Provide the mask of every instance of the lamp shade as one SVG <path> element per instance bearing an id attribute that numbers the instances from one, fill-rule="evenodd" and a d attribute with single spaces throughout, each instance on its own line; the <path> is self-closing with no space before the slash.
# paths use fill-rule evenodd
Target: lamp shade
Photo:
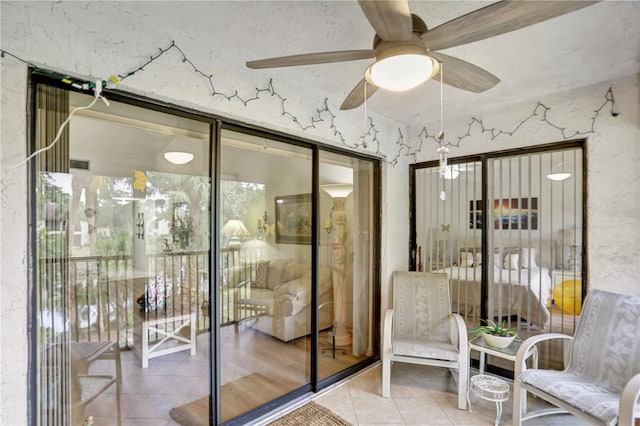
<path id="1" fill-rule="evenodd" d="M 346 198 L 352 192 L 353 188 L 353 184 L 328 184 L 326 185 L 322 185 L 319 187 L 323 190 L 333 198 Z"/>
<path id="2" fill-rule="evenodd" d="M 237 219 L 232 219 L 227 222 L 220 231 L 222 235 L 230 237 L 234 237 L 247 236 L 251 234 L 241 220 Z"/>

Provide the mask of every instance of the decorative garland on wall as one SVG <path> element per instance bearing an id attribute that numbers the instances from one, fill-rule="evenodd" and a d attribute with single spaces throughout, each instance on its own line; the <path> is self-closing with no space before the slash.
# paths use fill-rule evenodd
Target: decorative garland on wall
<path id="1" fill-rule="evenodd" d="M 563 140 L 571 139 L 577 136 L 583 136 L 595 132 L 596 121 L 607 104 L 611 104 L 610 111 L 611 116 L 616 117 L 620 114 L 614 111 L 615 103 L 615 99 L 612 87 L 610 87 L 605 94 L 605 99 L 601 106 L 595 110 L 591 120 L 591 125 L 589 129 L 584 131 L 576 130 L 569 131 L 567 128 L 553 122 L 548 117 L 548 112 L 552 109 L 539 101 L 530 115 L 523 119 L 511 131 L 489 127 L 485 127 L 484 122 L 473 116 L 467 126 L 467 130 L 465 134 L 457 137 L 457 141 L 444 143 L 444 145 L 459 148 L 462 141 L 471 136 L 471 131 L 474 126 L 479 128 L 481 134 L 490 133 L 492 141 L 502 135 L 512 136 L 529 121 L 537 117 L 541 117 L 540 121 L 544 123 L 548 126 L 560 131 Z M 440 147 L 441 142 L 437 139 L 436 134 L 431 134 L 424 126 L 418 136 L 421 142 L 419 152 L 421 149 L 422 141 L 430 139 Z"/>
<path id="2" fill-rule="evenodd" d="M 443 145 L 459 148 L 462 141 L 472 136 L 472 129 L 479 128 L 481 134 L 490 133 L 492 141 L 502 135 L 513 136 L 530 120 L 539 117 L 540 121 L 553 128 L 559 130 L 562 138 L 567 139 L 594 133 L 596 121 L 607 104 L 611 104 L 611 116 L 616 117 L 618 113 L 614 112 L 615 100 L 611 86 L 606 93 L 604 101 L 591 118 L 591 127 L 587 130 L 570 130 L 550 120 L 547 113 L 552 109 L 539 101 L 531 113 L 523 119 L 511 130 L 498 129 L 494 127 L 486 127 L 483 121 L 473 116 L 467 126 L 466 133 L 455 138 L 456 142 L 442 142 L 437 137 L 437 133 L 430 133 L 425 125 L 416 136 L 416 146 L 412 147 L 410 141 L 405 142 L 405 138 L 400 128 L 395 143 L 397 152 L 392 156 L 388 156 L 381 151 L 382 142 L 379 138 L 379 132 L 371 116 L 366 117 L 367 129 L 357 143 L 349 144 L 335 123 L 336 116 L 329 107 L 328 98 L 324 98 L 323 105 L 315 111 L 306 124 L 295 114 L 286 107 L 287 98 L 275 89 L 272 77 L 264 88 L 256 88 L 251 97 L 241 97 L 236 89 L 231 94 L 216 90 L 213 74 L 207 73 L 199 68 L 195 64 L 173 40 L 167 48 L 162 48 L 141 65 L 129 72 L 112 76 L 103 82 L 103 88 L 111 88 L 125 80 L 143 71 L 172 49 L 180 53 L 182 62 L 187 64 L 192 71 L 208 81 L 212 97 L 222 97 L 228 101 L 236 100 L 245 106 L 252 102 L 260 100 L 263 93 L 276 98 L 280 105 L 280 113 L 305 132 L 312 128 L 317 128 L 317 124 L 326 122 L 333 136 L 349 149 L 366 149 L 370 145 L 375 146 L 374 155 L 380 156 L 383 160 L 395 167 L 401 157 L 411 157 L 417 162 L 417 154 L 422 152 L 425 141 L 431 140 L 439 146 Z M 51 76 L 78 89 L 87 90 L 94 89 L 96 83 L 79 80 L 67 75 L 44 69 L 5 50 L 0 50 L 0 57 L 10 56 L 36 70 Z"/>

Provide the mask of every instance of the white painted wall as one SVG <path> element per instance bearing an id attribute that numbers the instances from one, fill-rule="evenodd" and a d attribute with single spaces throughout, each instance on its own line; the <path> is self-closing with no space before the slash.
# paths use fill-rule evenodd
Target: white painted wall
<path id="1" fill-rule="evenodd" d="M 0 3 L 2 48 L 42 67 L 80 76 L 103 78 L 135 69 L 175 39 L 195 63 L 216 77 L 217 90 L 232 94 L 236 89 L 245 99 L 255 94 L 255 88 L 268 87 L 269 74 L 251 72 L 237 65 L 237 40 L 233 37 L 213 39 L 193 38 L 188 31 L 141 13 L 128 13 L 116 2 L 4 2 Z M 593 110 L 601 105 L 609 84 L 615 89 L 617 117 L 608 116 L 606 107 L 596 124 L 595 132 L 588 135 L 589 175 L 588 223 L 591 286 L 639 295 L 640 259 L 640 172 L 638 168 L 640 143 L 637 75 L 616 81 L 574 91 L 554 94 L 539 100 L 554 108 L 548 114 L 559 124 L 568 128 L 590 129 Z M 27 354 L 28 274 L 27 171 L 25 167 L 8 168 L 26 157 L 27 66 L 7 55 L 0 62 L 2 111 L 0 119 L 1 151 L 0 262 L 0 370 L 0 424 L 25 425 L 27 417 Z M 306 130 L 302 130 L 324 105 L 326 94 L 314 92 L 303 82 L 282 87 L 274 80 L 275 89 L 287 97 L 286 108 L 301 120 L 295 122 L 282 112 L 282 102 L 266 93 L 246 105 L 238 100 L 211 96 L 207 80 L 193 72 L 177 52 L 173 51 L 121 84 L 119 89 L 225 116 L 329 144 L 354 147 L 363 131 L 361 111 L 337 113 L 334 121 L 324 112 L 323 121 Z M 374 115 L 379 143 L 372 143 L 363 151 L 399 160 L 395 166 L 384 163 L 382 173 L 382 245 L 381 262 L 382 306 L 387 306 L 391 271 L 408 269 L 408 171 L 405 158 L 396 144 L 399 125 Z M 512 137 L 500 137 L 493 141 L 475 129 L 451 155 L 461 155 L 563 140 L 558 130 L 538 121 L 529 124 Z M 484 110 L 480 103 L 476 110 L 487 126 L 511 130 L 525 117 L 529 115 L 537 100 L 494 111 Z M 453 139 L 466 133 L 467 127 L 464 123 L 447 123 L 447 134 Z M 435 145 L 428 141 L 417 156 L 418 161 L 435 158 Z M 330 109 L 337 112 L 341 99 L 330 99 Z M 226 32 L 239 26 L 230 18 Z M 203 22 L 189 24 L 198 26 L 206 24 L 206 17 Z"/>

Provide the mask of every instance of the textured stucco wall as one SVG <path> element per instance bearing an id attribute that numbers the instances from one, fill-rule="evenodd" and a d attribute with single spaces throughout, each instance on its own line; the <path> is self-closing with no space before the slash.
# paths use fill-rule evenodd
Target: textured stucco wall
<path id="1" fill-rule="evenodd" d="M 174 39 L 197 66 L 215 75 L 216 90 L 232 96 L 235 89 L 245 101 L 256 94 L 255 88 L 268 88 L 268 74 L 251 72 L 235 57 L 239 47 L 234 19 L 229 18 L 228 27 L 219 29 L 222 37 L 205 39 L 192 37 L 188 30 L 173 27 L 143 11 L 144 2 L 135 4 L 136 12 L 127 11 L 117 2 L 4 2 L 0 3 L 2 48 L 40 66 L 77 75 L 103 78 L 133 70 Z M 619 117 L 615 118 L 602 114 L 594 133 L 588 134 L 590 271 L 592 287 L 637 294 L 640 269 L 640 176 L 638 166 L 640 146 L 637 75 L 625 79 L 571 92 L 553 94 L 538 100 L 553 108 L 550 113 L 562 126 L 584 130 L 590 128 L 593 111 L 602 104 L 607 87 L 613 85 Z M 26 156 L 26 65 L 6 55 L 0 62 L 1 79 L 0 152 L 1 197 L 0 214 L 0 366 L 2 373 L 0 393 L 0 425 L 24 425 L 27 418 L 26 354 L 27 350 L 27 188 L 26 167 L 8 169 Z M 268 92 L 261 92 L 258 100 L 245 104 L 238 99 L 210 95 L 209 81 L 194 73 L 175 49 L 121 84 L 120 89 L 212 113 L 338 146 L 356 147 L 363 129 L 362 111 L 339 113 L 339 100 L 332 94 L 327 104 L 334 117 L 324 110 L 326 94 L 314 92 L 304 81 L 282 85 L 274 77 L 273 88 L 287 99 L 285 106 L 290 115 L 282 113 L 282 100 Z M 369 149 L 353 148 L 386 157 L 382 175 L 382 255 L 381 274 L 383 306 L 387 304 L 390 276 L 393 270 L 406 270 L 408 262 L 408 175 L 406 150 L 398 146 L 398 124 L 373 115 L 377 140 L 369 139 Z M 458 149 L 452 149 L 452 156 L 558 141 L 562 139 L 557 130 L 539 122 L 531 122 L 514 136 L 491 140 L 488 134 L 474 130 Z M 536 99 L 499 110 L 485 111 L 480 103 L 476 109 L 488 127 L 511 129 L 536 105 Z M 447 136 L 452 139 L 467 132 L 466 121 L 447 124 Z M 416 160 L 434 159 L 436 146 L 428 140 Z M 305 130 L 314 117 L 322 120 Z M 206 25 L 206 21 L 190 23 L 194 26 Z"/>
<path id="2" fill-rule="evenodd" d="M 303 81 L 280 84 L 274 73 L 258 72 L 246 69 L 243 58 L 238 57 L 237 21 L 228 16 L 228 28 L 217 27 L 218 35 L 205 39 L 192 36 L 179 20 L 172 26 L 170 13 L 176 12 L 174 2 L 158 3 L 147 7 L 144 3 L 92 2 L 4 2 L 0 4 L 1 48 L 37 66 L 75 76 L 106 79 L 111 75 L 124 74 L 135 69 L 174 41 L 200 70 L 215 77 L 212 81 L 219 95 L 213 96 L 209 80 L 193 70 L 177 49 L 172 49 L 152 64 L 122 82 L 118 89 L 279 131 L 378 156 L 385 160 L 390 173 L 382 179 L 383 187 L 394 184 L 396 174 L 402 175 L 402 190 L 406 189 L 406 158 L 396 143 L 399 125 L 374 114 L 367 149 L 359 146 L 364 128 L 362 110 L 339 112 L 340 98 L 313 90 Z M 0 347 L 1 386 L 0 391 L 0 425 L 24 425 L 27 421 L 27 331 L 28 275 L 27 170 L 25 166 L 8 168 L 26 158 L 27 136 L 27 65 L 9 55 L 0 60 L 2 109 L 1 114 L 1 193 L 0 222 L 1 226 Z M 405 252 L 404 221 L 385 226 L 382 238 L 383 258 L 387 259 L 383 271 L 406 267 L 407 261 L 397 261 L 398 253 Z M 406 191 L 385 192 L 381 203 L 386 206 L 399 206 L 407 217 Z M 215 7 L 215 2 L 192 2 L 188 7 Z M 247 13 L 241 6 L 231 4 L 237 13 Z M 198 19 L 208 20 L 203 12 Z"/>
<path id="3" fill-rule="evenodd" d="M 586 138 L 588 200 L 587 205 L 588 260 L 590 287 L 640 296 L 640 196 L 640 107 L 639 76 L 635 75 L 617 80 L 566 92 L 561 92 L 494 110 L 479 109 L 472 126 L 472 117 L 457 123 L 448 123 L 445 141 L 457 146 L 450 146 L 450 157 L 460 156 L 558 142 L 569 139 Z M 436 144 L 431 140 L 430 149 L 419 154 L 417 161 L 435 160 Z M 614 111 L 618 115 L 613 117 L 611 99 L 615 99 Z M 496 136 L 500 131 L 513 133 Z"/>

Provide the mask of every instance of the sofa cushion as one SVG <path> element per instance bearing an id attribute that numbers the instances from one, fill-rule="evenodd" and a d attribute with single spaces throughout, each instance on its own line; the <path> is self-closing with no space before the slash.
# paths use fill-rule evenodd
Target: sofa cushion
<path id="1" fill-rule="evenodd" d="M 285 272 L 287 269 L 287 267 L 291 261 L 290 259 L 279 259 L 270 261 L 268 270 L 267 283 L 267 288 L 272 290 L 278 285 L 284 282 L 286 277 Z"/>
<path id="2" fill-rule="evenodd" d="M 261 289 L 267 288 L 268 272 L 270 261 L 259 261 L 257 267 L 256 272 L 256 276 L 254 281 L 252 287 L 257 288 L 263 288 Z"/>

